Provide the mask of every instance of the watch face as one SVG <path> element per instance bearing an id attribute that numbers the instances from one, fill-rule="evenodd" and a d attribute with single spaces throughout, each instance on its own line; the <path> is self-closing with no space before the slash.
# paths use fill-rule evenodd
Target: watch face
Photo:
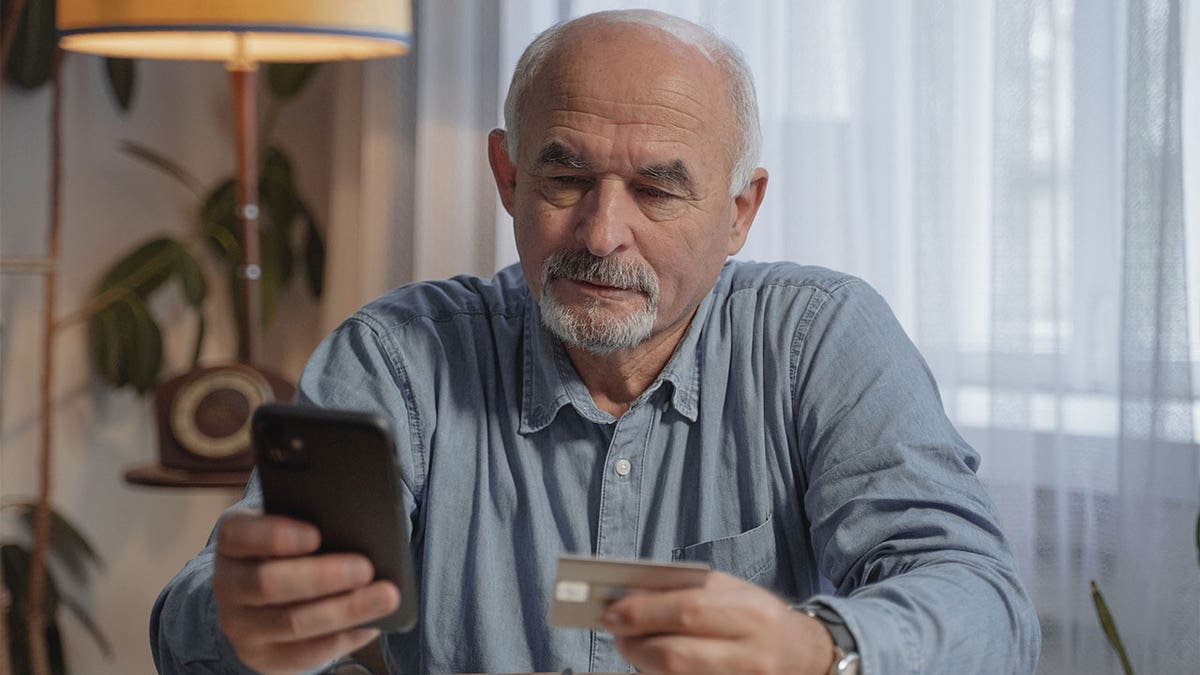
<path id="1" fill-rule="evenodd" d="M 272 390 L 266 379 L 249 369 L 213 369 L 202 374 L 181 387 L 171 405 L 169 422 L 172 433 L 183 450 L 199 457 L 215 460 L 225 458 L 248 449 L 251 443 L 250 424 L 252 413 L 258 405 L 273 400 Z"/>

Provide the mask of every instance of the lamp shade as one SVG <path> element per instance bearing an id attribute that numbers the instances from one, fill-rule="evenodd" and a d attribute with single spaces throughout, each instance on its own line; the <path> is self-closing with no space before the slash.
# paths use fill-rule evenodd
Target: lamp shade
<path id="1" fill-rule="evenodd" d="M 410 1 L 406 0 L 57 0 L 57 18 L 61 46 L 69 50 L 120 57 L 259 62 L 318 61 L 372 58 L 406 53 L 412 38 Z"/>

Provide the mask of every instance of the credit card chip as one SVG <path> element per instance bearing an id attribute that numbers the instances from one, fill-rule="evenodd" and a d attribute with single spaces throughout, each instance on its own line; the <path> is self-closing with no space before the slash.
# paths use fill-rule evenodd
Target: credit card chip
<path id="1" fill-rule="evenodd" d="M 555 599 L 562 602 L 580 603 L 587 602 L 589 595 L 589 586 L 588 582 L 569 580 L 560 580 L 556 583 L 555 592 Z"/>

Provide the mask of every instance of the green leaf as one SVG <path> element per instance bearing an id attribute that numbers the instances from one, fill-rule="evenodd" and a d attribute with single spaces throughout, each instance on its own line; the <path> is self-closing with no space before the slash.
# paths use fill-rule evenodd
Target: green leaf
<path id="1" fill-rule="evenodd" d="M 102 379 L 117 388 L 131 384 L 139 394 L 144 394 L 154 387 L 162 362 L 162 333 L 148 310 L 149 296 L 173 276 L 178 277 L 187 299 L 195 305 L 202 301 L 206 291 L 203 274 L 195 260 L 178 241 L 168 238 L 155 238 L 143 244 L 111 267 L 98 284 L 94 297 L 107 299 L 89 321 L 89 336 L 93 361 Z"/>
<path id="2" fill-rule="evenodd" d="M 89 339 L 91 347 L 92 362 L 101 379 L 110 385 L 115 387 L 119 386 L 120 376 L 120 339 L 115 310 L 112 305 L 92 315 L 89 321 Z"/>
<path id="3" fill-rule="evenodd" d="M 135 68 L 133 59 L 107 57 L 105 61 L 105 69 L 111 90 L 121 110 L 128 111 L 132 100 L 135 81 Z"/>
<path id="4" fill-rule="evenodd" d="M 120 301 L 112 305 L 117 331 L 117 376 L 116 387 L 122 387 L 132 384 L 132 364 L 137 360 L 137 341 L 136 314 L 127 298 L 136 296 L 127 296 Z"/>
<path id="5" fill-rule="evenodd" d="M 5 544 L 0 547 L 0 562 L 3 566 L 3 580 L 9 595 L 9 600 L 13 608 L 19 608 L 21 616 L 25 614 L 25 609 L 28 605 L 30 558 L 29 552 L 21 546 L 14 544 Z"/>
<path id="6" fill-rule="evenodd" d="M 92 637 L 103 654 L 107 658 L 111 658 L 113 652 L 111 645 L 91 616 L 83 605 L 73 598 L 63 597 L 61 599 L 62 603 L 76 618 Z"/>
<path id="7" fill-rule="evenodd" d="M 265 227 L 273 227 L 277 229 L 280 239 L 290 247 L 286 262 L 291 263 L 290 248 L 292 225 L 299 212 L 299 201 L 295 187 L 291 162 L 283 152 L 277 148 L 270 148 L 265 154 L 259 184 L 259 192 L 263 208 L 264 217 L 261 223 Z M 284 270 L 282 275 L 284 286 L 291 279 L 291 268 Z"/>
<path id="8" fill-rule="evenodd" d="M 10 604 L 5 617 L 7 622 L 9 649 L 9 656 L 11 667 L 9 672 L 16 673 L 28 673 L 32 671 L 29 661 L 27 632 L 25 617 L 22 612 Z"/>
<path id="9" fill-rule="evenodd" d="M 3 566 L 4 581 L 10 595 L 13 609 L 19 609 L 21 614 L 25 614 L 29 605 L 29 591 L 32 568 L 32 555 L 30 551 L 21 546 L 13 544 L 0 545 L 0 562 Z M 43 599 L 43 615 L 48 624 L 52 619 L 58 607 L 58 592 L 52 576 L 47 572 L 45 592 Z"/>
<path id="10" fill-rule="evenodd" d="M 58 511 L 51 509 L 50 514 L 50 556 L 77 580 L 86 584 L 91 565 L 102 569 L 103 560 L 77 527 Z M 18 517 L 31 539 L 35 528 L 36 504 L 23 502 L 12 506 L 18 513 Z"/>
<path id="11" fill-rule="evenodd" d="M 236 196 L 236 187 L 234 179 L 230 178 L 218 185 L 208 196 L 201 207 L 200 220 L 200 228 L 217 258 L 227 264 L 236 264 L 240 254 L 237 233 Z"/>
<path id="12" fill-rule="evenodd" d="M 286 241 L 281 238 L 275 227 L 260 227 L 261 276 L 258 282 L 260 293 L 260 324 L 265 327 L 273 317 L 280 293 L 286 283 L 284 276 L 291 266 L 291 253 Z"/>
<path id="13" fill-rule="evenodd" d="M 49 659 L 49 664 L 52 675 L 67 675 L 67 671 L 65 659 L 65 652 L 60 630 L 56 620 L 50 622 L 46 629 L 46 642 Z"/>
<path id="14" fill-rule="evenodd" d="M 1123 669 L 1126 675 L 1133 675 L 1133 670 L 1129 661 L 1114 620 L 1095 582 L 1090 582 L 1091 593 L 1102 630 L 1110 643 L 1116 651 L 1121 661 Z"/>
<path id="15" fill-rule="evenodd" d="M 185 298 L 195 309 L 200 309 L 207 294 L 207 282 L 202 269 L 198 261 L 185 247 L 181 246 L 176 254 L 174 272 L 180 283 Z"/>
<path id="16" fill-rule="evenodd" d="M 6 81 L 26 89 L 36 89 L 51 79 L 57 41 L 55 18 L 55 0 L 27 0 L 20 17 L 16 19 L 19 25 L 14 35 L 4 75 Z M 7 16 L 9 7 L 7 2 L 3 14 Z"/>
<path id="17" fill-rule="evenodd" d="M 203 187 L 199 180 L 175 161 L 160 153 L 148 147 L 135 142 L 126 140 L 121 143 L 121 151 L 134 158 L 144 162 L 176 180 L 199 198 L 202 196 Z"/>
<path id="18" fill-rule="evenodd" d="M 294 174 L 291 161 L 283 150 L 275 146 L 271 146 L 265 150 L 260 160 L 260 190 L 264 183 L 286 185 L 292 185 Z"/>
<path id="19" fill-rule="evenodd" d="M 225 264 L 240 259 L 240 245 L 234 233 L 222 225 L 215 223 L 202 223 L 201 230 L 204 238 L 219 260 Z"/>
<path id="20" fill-rule="evenodd" d="M 197 327 L 193 350 L 192 369 L 198 369 L 201 356 L 201 351 L 206 331 L 206 319 L 203 311 L 197 311 Z"/>
<path id="21" fill-rule="evenodd" d="M 181 244 L 171 238 L 155 238 L 143 244 L 112 265 L 102 278 L 97 289 L 97 293 L 120 286 L 130 293 L 145 297 L 158 288 L 169 278 Z"/>
<path id="22" fill-rule="evenodd" d="M 309 208 L 301 201 L 301 213 L 306 227 L 305 242 L 304 246 L 306 279 L 308 283 L 309 291 L 313 297 L 320 297 L 323 291 L 324 273 L 324 266 L 326 254 L 323 237 Z"/>
<path id="23" fill-rule="evenodd" d="M 134 299 L 127 300 L 135 318 L 133 326 L 134 330 L 133 341 L 127 354 L 130 359 L 129 368 L 129 381 L 139 394 L 144 394 L 153 389 L 157 381 L 157 376 L 162 364 L 163 350 L 161 330 L 151 316 L 145 303 L 140 298 Z"/>
<path id="24" fill-rule="evenodd" d="M 316 63 L 269 63 L 266 67 L 269 93 L 275 98 L 282 100 L 290 99 L 299 93 L 311 79 L 320 64 Z"/>

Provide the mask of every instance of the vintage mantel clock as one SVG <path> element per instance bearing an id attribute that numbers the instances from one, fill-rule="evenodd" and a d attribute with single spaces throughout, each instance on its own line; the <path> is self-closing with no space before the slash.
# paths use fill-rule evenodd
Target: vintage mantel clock
<path id="1" fill-rule="evenodd" d="M 199 368 L 161 383 L 154 394 L 159 443 L 159 461 L 155 464 L 134 468 L 125 473 L 128 481 L 139 484 L 162 486 L 240 486 L 244 484 L 253 465 L 250 431 L 250 422 L 254 409 L 261 404 L 276 401 L 290 401 L 295 391 L 291 384 L 277 375 L 240 363 Z"/>

